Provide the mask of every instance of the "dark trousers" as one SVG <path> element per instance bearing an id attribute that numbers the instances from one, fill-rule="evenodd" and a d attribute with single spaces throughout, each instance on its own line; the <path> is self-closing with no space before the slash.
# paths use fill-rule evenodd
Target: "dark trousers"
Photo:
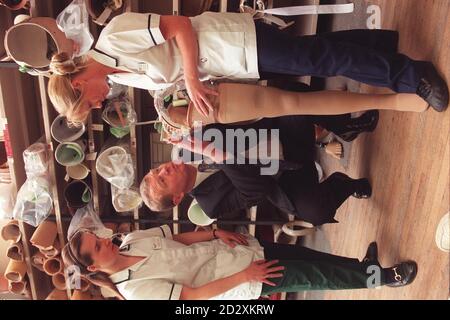
<path id="1" fill-rule="evenodd" d="M 336 223 L 335 216 L 338 208 L 356 191 L 352 179 L 343 180 L 340 173 L 334 173 L 322 182 L 319 183 L 316 169 L 312 164 L 294 172 L 284 172 L 279 181 L 279 184 L 286 193 L 294 205 L 296 209 L 295 215 L 300 219 L 309 222 L 316 226 L 328 223 Z"/>
<path id="2" fill-rule="evenodd" d="M 313 123 L 319 123 L 329 130 L 336 129 L 343 126 L 351 118 L 347 115 L 342 116 L 316 117 L 294 116 L 281 117 L 273 119 L 271 124 L 272 128 L 279 128 L 280 140 L 283 147 L 284 158 L 290 161 L 300 163 L 304 166 L 300 170 L 290 171 L 285 171 L 279 178 L 278 182 L 296 208 L 296 215 L 301 219 L 309 222 L 315 225 L 336 222 L 334 218 L 336 211 L 342 204 L 350 196 L 356 191 L 354 180 L 348 178 L 344 175 L 340 173 L 334 173 L 321 183 L 318 180 L 318 174 L 314 163 L 315 153 L 315 133 Z"/>
<path id="3" fill-rule="evenodd" d="M 276 286 L 270 286 L 263 283 L 262 295 L 266 295 L 281 292 L 294 292 L 312 290 L 335 290 L 367 288 L 386 284 L 385 270 L 378 265 L 380 264 L 361 262 L 357 259 L 338 256 L 320 252 L 301 246 L 270 243 L 262 243 L 266 260 L 280 260 L 279 265 L 284 266 L 283 277 L 268 279 L 276 284 Z M 379 276 L 375 281 L 374 274 L 374 270 L 377 270 Z"/>
<path id="4" fill-rule="evenodd" d="M 421 77 L 424 63 L 419 61 L 415 61 L 404 55 L 396 53 L 397 39 L 398 35 L 394 32 L 375 30 L 354 30 L 338 33 L 331 33 L 320 35 L 294 37 L 271 26 L 261 22 L 256 22 L 257 43 L 259 71 L 263 73 L 273 73 L 293 75 L 307 75 L 319 77 L 344 76 L 371 85 L 389 88 L 396 92 L 415 93 Z"/>
<path id="5" fill-rule="evenodd" d="M 336 211 L 356 190 L 352 179 L 344 179 L 342 174 L 333 174 L 320 184 L 314 161 L 315 155 L 315 137 L 314 124 L 319 124 L 332 132 L 342 130 L 350 119 L 350 115 L 340 115 L 338 116 L 288 116 L 262 120 L 252 124 L 235 126 L 231 125 L 217 124 L 210 125 L 206 128 L 213 128 L 225 133 L 225 129 L 238 128 L 243 130 L 252 129 L 279 129 L 279 137 L 283 150 L 284 158 L 288 161 L 303 165 L 300 169 L 283 171 L 278 180 L 279 185 L 289 198 L 296 209 L 294 213 L 300 219 L 316 225 L 337 222 L 334 218 Z M 245 150 L 255 146 L 247 144 Z M 229 141 L 225 141 L 224 145 L 228 145 Z"/>

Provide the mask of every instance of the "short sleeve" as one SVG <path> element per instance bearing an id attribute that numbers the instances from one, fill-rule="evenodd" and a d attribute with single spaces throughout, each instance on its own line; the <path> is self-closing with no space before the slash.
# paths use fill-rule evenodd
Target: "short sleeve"
<path id="1" fill-rule="evenodd" d="M 172 233 L 170 227 L 167 225 L 162 225 L 162 226 L 144 230 L 135 231 L 134 233 L 139 232 L 137 233 L 142 233 L 143 236 L 149 237 L 153 237 L 155 236 L 163 238 L 172 239 Z"/>
<path id="2" fill-rule="evenodd" d="M 151 13 L 125 13 L 116 17 L 104 28 L 99 37 L 96 47 L 100 52 L 107 52 L 111 53 L 115 51 L 126 53 L 135 53 L 150 49 L 150 48 L 161 44 L 165 42 L 165 40 L 160 29 L 160 15 Z"/>
<path id="3" fill-rule="evenodd" d="M 160 15 L 154 14 L 150 14 L 149 17 L 149 25 L 148 29 L 152 39 L 155 43 L 155 45 L 161 44 L 165 42 L 165 40 L 161 32 L 160 27 Z"/>
<path id="4" fill-rule="evenodd" d="M 149 229 L 145 230 L 140 230 L 134 231 L 128 234 L 123 240 L 121 248 L 125 245 L 129 243 L 131 241 L 135 241 L 154 237 L 158 237 L 163 238 L 172 239 L 172 233 L 170 227 L 167 225 L 162 225 L 162 226 Z"/>
<path id="5" fill-rule="evenodd" d="M 172 239 L 172 232 L 169 226 L 167 225 L 163 225 L 159 227 L 158 228 L 160 232 L 161 237 L 168 238 L 168 239 Z"/>
<path id="6" fill-rule="evenodd" d="M 164 280 L 156 279 L 147 279 L 139 281 L 130 281 L 123 285 L 119 285 L 118 288 L 122 295 L 128 300 L 179 300 L 183 286 L 180 284 L 172 283 L 168 281 Z"/>

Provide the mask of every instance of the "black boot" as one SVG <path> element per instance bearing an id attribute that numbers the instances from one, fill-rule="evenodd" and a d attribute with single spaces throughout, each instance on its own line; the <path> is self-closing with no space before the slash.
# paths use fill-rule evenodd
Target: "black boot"
<path id="1" fill-rule="evenodd" d="M 367 199 L 371 197 L 372 193 L 372 188 L 370 183 L 368 179 L 364 178 L 355 181 L 356 185 L 355 187 L 356 189 L 352 196 L 358 199 Z"/>
<path id="2" fill-rule="evenodd" d="M 438 72 L 432 63 L 427 63 L 424 68 L 423 76 L 417 89 L 417 94 L 422 98 L 438 112 L 442 112 L 446 110 L 448 106 L 449 102 L 449 91 L 444 79 L 440 76 Z"/>
<path id="3" fill-rule="evenodd" d="M 369 244 L 366 254 L 363 260 L 363 262 L 375 263 L 378 264 L 378 250 L 377 243 L 375 242 L 373 242 Z"/>
<path id="4" fill-rule="evenodd" d="M 340 172 L 336 172 L 332 175 L 335 178 L 345 181 L 349 182 L 351 183 L 351 187 L 353 190 L 352 196 L 358 199 L 367 199 L 371 197 L 372 193 L 372 188 L 370 183 L 368 179 L 364 178 L 358 179 L 353 179 L 346 175 L 346 174 Z"/>
<path id="5" fill-rule="evenodd" d="M 370 132 L 374 131 L 378 123 L 379 118 L 379 114 L 378 110 L 373 110 L 366 112 L 358 118 L 353 118 L 348 121 L 350 122 L 343 127 L 341 133 L 335 133 L 342 139 L 347 142 L 353 141 L 360 133 L 365 132 Z"/>
<path id="6" fill-rule="evenodd" d="M 384 269 L 386 272 L 386 278 L 387 286 L 394 287 L 398 287 L 407 285 L 413 282 L 417 274 L 418 268 L 417 263 L 413 261 L 406 261 L 394 266 L 390 268 Z"/>

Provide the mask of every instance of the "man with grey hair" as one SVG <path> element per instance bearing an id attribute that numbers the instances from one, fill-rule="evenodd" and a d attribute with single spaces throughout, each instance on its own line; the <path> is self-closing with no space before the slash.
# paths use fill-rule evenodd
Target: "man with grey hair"
<path id="1" fill-rule="evenodd" d="M 372 190 L 368 179 L 353 179 L 338 171 L 319 184 L 318 175 L 314 160 L 315 131 L 313 122 L 317 122 L 317 117 L 297 116 L 270 119 L 264 119 L 254 124 L 238 127 L 243 129 L 250 128 L 262 128 L 279 129 L 279 137 L 282 148 L 283 158 L 280 162 L 279 172 L 275 175 L 261 175 L 261 166 L 257 164 L 217 164 L 211 167 L 202 165 L 170 162 L 151 170 L 144 178 L 141 184 L 141 194 L 147 206 L 154 211 L 165 211 L 179 204 L 187 193 L 195 198 L 204 212 L 211 218 L 226 218 L 242 209 L 249 208 L 267 200 L 283 212 L 294 214 L 300 219 L 316 225 L 337 222 L 334 218 L 337 208 L 351 195 L 359 199 L 370 198 Z M 217 163 L 223 163 L 224 152 L 215 148 L 208 147 L 200 151 Z M 370 124 L 364 131 L 371 131 L 375 128 L 378 117 L 378 112 L 369 112 Z M 226 125 L 214 125 L 215 128 L 230 128 Z M 334 117 L 324 117 L 332 120 L 327 123 L 333 123 Z M 347 117 L 347 122 L 356 121 Z"/>

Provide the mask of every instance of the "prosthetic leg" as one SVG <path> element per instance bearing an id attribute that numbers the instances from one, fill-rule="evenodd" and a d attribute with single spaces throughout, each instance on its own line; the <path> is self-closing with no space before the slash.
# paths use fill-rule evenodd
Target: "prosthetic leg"
<path id="1" fill-rule="evenodd" d="M 417 112 L 422 112 L 426 110 L 428 105 L 425 101 L 415 94 L 365 94 L 335 91 L 303 92 L 294 92 L 282 90 L 276 88 L 245 84 L 227 83 L 218 84 L 219 97 L 212 102 L 215 107 L 214 113 L 206 117 L 199 114 L 193 107 L 189 107 L 187 123 L 191 126 L 194 121 L 202 121 L 205 125 L 213 122 L 224 123 L 233 123 L 257 119 L 263 117 L 271 118 L 292 115 L 335 115 L 377 109 Z"/>

